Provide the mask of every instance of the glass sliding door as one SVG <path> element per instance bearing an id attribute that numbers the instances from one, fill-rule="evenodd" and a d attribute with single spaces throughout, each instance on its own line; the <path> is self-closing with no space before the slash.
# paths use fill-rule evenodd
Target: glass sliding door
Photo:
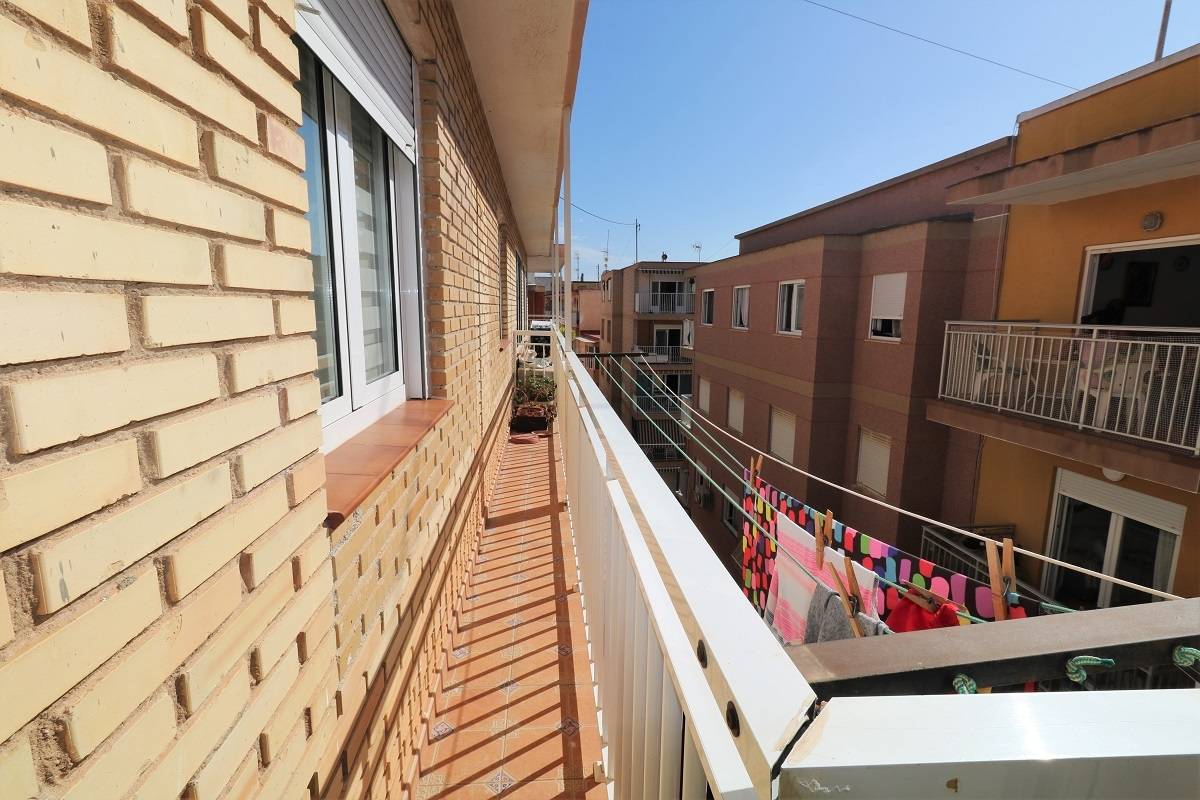
<path id="1" fill-rule="evenodd" d="M 1097 572 L 1163 591 L 1170 591 L 1179 536 L 1183 521 L 1183 507 L 1127 489 L 1060 470 L 1055 495 L 1049 554 L 1058 559 Z M 1075 609 L 1090 609 L 1150 602 L 1153 595 L 1066 569 L 1050 567 L 1045 574 L 1043 590 L 1062 604 Z"/>

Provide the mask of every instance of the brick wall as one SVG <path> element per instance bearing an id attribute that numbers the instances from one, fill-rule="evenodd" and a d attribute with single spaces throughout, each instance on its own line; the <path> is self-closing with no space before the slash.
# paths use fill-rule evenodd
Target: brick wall
<path id="1" fill-rule="evenodd" d="M 361 509 L 335 531 L 326 530 L 315 344 L 301 143 L 291 0 L 127 0 L 2 0 L 0 6 L 0 488 L 0 784 L 14 795 L 59 798 L 137 797 L 304 796 L 307 786 L 326 796 L 397 796 L 412 754 L 465 565 L 479 527 L 494 442 L 505 427 L 510 355 L 499 347 L 498 283 L 514 269 L 521 242 L 498 231 L 510 214 L 500 172 L 450 7 L 439 1 L 421 6 L 437 49 L 420 68 L 423 226 L 427 248 L 428 332 L 434 395 L 454 398 L 456 404 Z"/>

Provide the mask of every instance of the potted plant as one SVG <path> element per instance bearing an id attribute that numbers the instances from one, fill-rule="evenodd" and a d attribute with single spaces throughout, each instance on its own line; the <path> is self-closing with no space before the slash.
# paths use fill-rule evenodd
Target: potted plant
<path id="1" fill-rule="evenodd" d="M 556 387 L 553 377 L 533 374 L 526 377 L 517 384 L 513 398 L 514 411 L 510 426 L 514 432 L 523 433 L 546 430 L 555 416 L 555 401 Z"/>

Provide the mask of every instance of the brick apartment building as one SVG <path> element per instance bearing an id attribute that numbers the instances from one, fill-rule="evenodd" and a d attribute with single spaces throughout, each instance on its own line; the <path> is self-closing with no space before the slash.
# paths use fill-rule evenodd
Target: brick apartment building
<path id="1" fill-rule="evenodd" d="M 554 220 L 587 3 L 455 2 L 448 0 L 216 0 L 206 3 L 14 0 L 0 10 L 0 566 L 0 796 L 26 798 L 411 797 L 438 671 L 484 517 L 498 443 L 507 433 L 523 263 L 552 267 Z"/>
<path id="2" fill-rule="evenodd" d="M 601 274 L 599 352 L 637 354 L 637 360 L 648 362 L 674 392 L 691 396 L 692 364 L 683 347 L 684 324 L 692 310 L 693 294 L 687 273 L 694 262 L 644 261 Z M 687 503 L 690 471 L 676 444 L 685 442 L 679 420 L 679 408 L 655 388 L 653 380 L 638 371 L 631 358 L 617 358 L 598 362 L 608 369 L 613 380 L 597 365 L 592 374 L 661 475 L 681 501 Z"/>
<path id="3" fill-rule="evenodd" d="M 736 436 L 721 439 L 745 465 L 749 457 L 742 440 L 813 473 L 919 512 L 962 525 L 973 522 L 973 481 L 980 437 L 934 425 L 925 419 L 925 402 L 936 397 L 944 321 L 991 312 L 1004 219 L 1000 205 L 948 206 L 945 187 L 1007 165 L 1011 146 L 1007 137 L 739 235 L 740 251 L 736 256 L 686 270 L 685 279 L 695 294 L 692 328 L 693 402 L 698 411 Z M 864 531 L 916 552 L 921 531 L 881 507 L 828 489 L 767 461 L 763 478 L 816 507 L 829 508 Z M 741 564 L 737 534 L 742 526 L 724 500 L 695 480 L 692 491 L 691 514 L 717 552 Z M 740 497 L 740 483 L 693 444 L 689 453 L 735 497 Z"/>

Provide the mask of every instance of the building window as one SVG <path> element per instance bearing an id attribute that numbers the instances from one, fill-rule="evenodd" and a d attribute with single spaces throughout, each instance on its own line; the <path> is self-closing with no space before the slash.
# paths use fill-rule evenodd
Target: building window
<path id="1" fill-rule="evenodd" d="M 602 300 L 606 302 L 611 302 L 611 278 L 607 277 L 602 282 Z"/>
<path id="2" fill-rule="evenodd" d="M 1059 469 L 1056 479 L 1047 553 L 1057 559 L 1163 591 L 1171 591 L 1186 510 L 1183 506 L 1104 481 Z M 1138 590 L 1103 582 L 1076 572 L 1048 566 L 1043 579 L 1043 591 L 1060 603 L 1074 609 L 1090 609 L 1149 602 L 1153 598 Z"/>
<path id="3" fill-rule="evenodd" d="M 697 403 L 699 410 L 705 415 L 709 414 L 711 386 L 709 380 L 700 377 L 698 387 L 698 396 Z"/>
<path id="4" fill-rule="evenodd" d="M 805 293 L 805 280 L 780 282 L 778 297 L 778 316 L 777 329 L 779 333 L 797 334 L 801 333 L 803 328 L 803 309 Z"/>
<path id="5" fill-rule="evenodd" d="M 728 427 L 733 430 L 741 433 L 743 429 L 744 407 L 744 396 L 742 392 L 731 387 L 728 392 Z"/>
<path id="6" fill-rule="evenodd" d="M 715 294 L 715 290 L 711 289 L 707 289 L 702 292 L 701 313 L 701 324 L 706 325 L 712 325 L 714 318 Z"/>
<path id="7" fill-rule="evenodd" d="M 750 286 L 742 286 L 734 287 L 733 291 L 732 312 L 732 327 L 736 329 L 748 329 L 749 309 L 749 298 Z"/>
<path id="8" fill-rule="evenodd" d="M 901 336 L 901 324 L 903 317 L 907 273 L 894 273 L 873 276 L 869 338 L 888 340 L 899 340 Z"/>
<path id="9" fill-rule="evenodd" d="M 789 463 L 793 463 L 794 455 L 795 431 L 795 415 L 780 408 L 772 406 L 770 410 L 770 420 L 769 443 L 770 452 L 777 457 Z"/>
<path id="10" fill-rule="evenodd" d="M 860 427 L 857 470 L 857 484 L 882 497 L 886 497 L 889 471 L 891 438 Z"/>
<path id="11" fill-rule="evenodd" d="M 742 516 L 736 503 L 732 502 L 726 497 L 723 496 L 723 523 L 730 531 L 736 535 L 741 534 L 741 520 Z M 736 497 L 735 493 L 727 487 L 723 487 L 726 494 Z"/>
<path id="12" fill-rule="evenodd" d="M 358 431 L 406 398 L 405 367 L 414 358 L 420 363 L 420 308 L 416 306 L 416 327 L 401 328 L 401 292 L 420 284 L 416 223 L 416 171 L 413 162 L 358 101 L 303 44 L 299 48 L 301 62 L 302 136 L 305 145 L 314 285 L 318 371 L 323 403 L 321 414 L 327 429 L 327 448 Z M 420 376 L 413 375 L 414 390 L 419 390 Z"/>

